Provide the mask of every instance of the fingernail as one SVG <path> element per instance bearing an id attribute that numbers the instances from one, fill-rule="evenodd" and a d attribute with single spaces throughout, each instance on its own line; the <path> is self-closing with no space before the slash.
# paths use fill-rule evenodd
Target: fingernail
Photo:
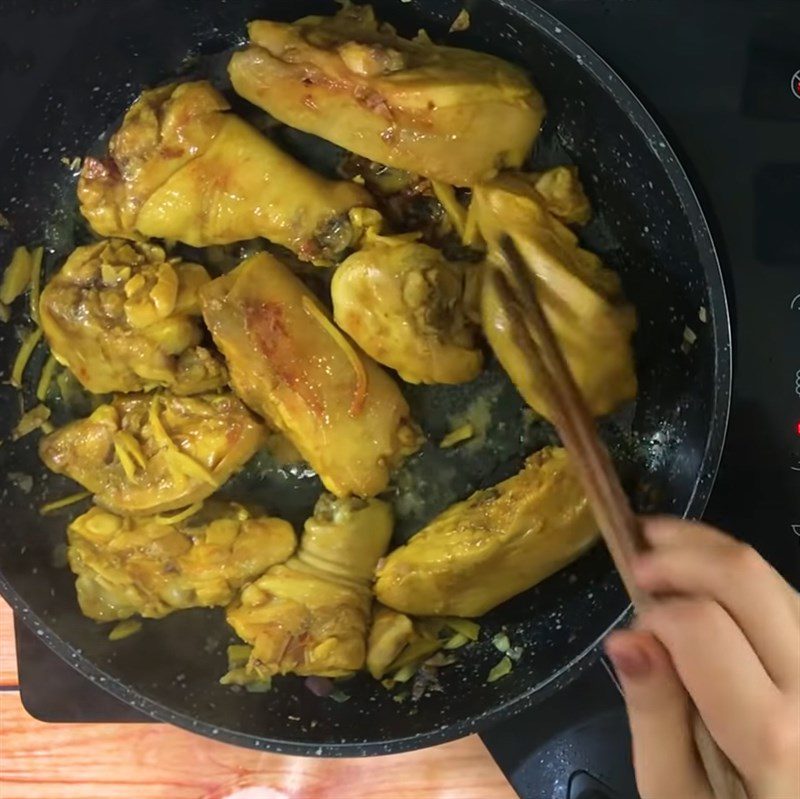
<path id="1" fill-rule="evenodd" d="M 623 649 L 607 652 L 616 670 L 624 677 L 632 679 L 640 679 L 648 675 L 651 671 L 652 665 L 649 655 L 642 647 L 628 645 L 627 649 Z"/>

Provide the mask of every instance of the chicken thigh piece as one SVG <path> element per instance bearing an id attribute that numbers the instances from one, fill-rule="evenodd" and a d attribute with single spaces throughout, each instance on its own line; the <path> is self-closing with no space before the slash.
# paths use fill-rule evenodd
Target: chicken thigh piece
<path id="1" fill-rule="evenodd" d="M 603 265 L 597 256 L 580 247 L 576 235 L 548 211 L 544 200 L 527 177 L 509 173 L 474 189 L 472 202 L 479 229 L 488 246 L 488 261 L 503 264 L 500 242 L 506 234 L 513 240 L 533 275 L 542 307 L 559 341 L 567 361 L 592 413 L 599 416 L 609 413 L 636 396 L 637 386 L 632 341 L 636 326 L 636 310 L 624 299 L 618 275 Z M 483 280 L 481 284 L 481 314 L 484 333 L 502 365 L 531 408 L 546 417 L 550 415 L 540 378 L 513 334 L 511 321 L 491 281 Z"/>
<path id="2" fill-rule="evenodd" d="M 397 611 L 418 616 L 480 616 L 511 597 L 526 590 L 573 561 L 597 540 L 598 530 L 587 501 L 564 449 L 548 447 L 532 455 L 521 472 L 491 488 L 478 491 L 467 499 L 448 508 L 402 546 L 391 553 L 377 570 L 375 593 L 379 602 Z"/>
<path id="3" fill-rule="evenodd" d="M 263 515 L 252 516 L 242 505 L 212 502 L 200 512 L 182 521 L 170 521 L 170 516 L 123 517 L 95 507 L 72 522 L 68 529 L 68 561 L 75 575 L 78 600 L 83 614 L 99 622 L 125 619 L 137 614 L 147 618 L 160 618 L 174 611 L 194 607 L 223 606 L 229 604 L 244 583 L 261 575 L 273 565 L 286 561 L 295 550 L 295 535 L 290 523 Z"/>
<path id="4" fill-rule="evenodd" d="M 313 16 L 289 23 L 260 20 L 249 23 L 250 46 L 232 56 L 228 69 L 234 90 L 287 125 L 312 133 L 374 161 L 460 187 L 491 179 L 502 168 L 520 166 L 530 151 L 544 116 L 544 102 L 523 71 L 494 56 L 453 47 L 437 46 L 422 34 L 413 40 L 402 39 L 391 26 L 377 22 L 371 6 L 350 4 L 331 17 Z"/>
<path id="5" fill-rule="evenodd" d="M 228 608 L 227 620 L 242 639 L 253 647 L 246 669 L 246 678 L 263 680 L 277 674 L 289 673 L 334 677 L 346 675 L 364 667 L 366 654 L 366 640 L 371 616 L 372 594 L 370 585 L 375 567 L 388 546 L 392 534 L 393 520 L 390 506 L 380 500 L 338 499 L 324 494 L 318 502 L 313 517 L 306 522 L 298 553 L 284 565 L 274 566 L 263 576 L 243 589 L 239 599 Z"/>
<path id="6" fill-rule="evenodd" d="M 201 315 L 198 290 L 211 279 L 202 266 L 167 257 L 163 249 L 155 245 L 113 239 L 77 248 L 43 289 L 39 304 L 42 329 L 55 359 L 68 367 L 87 390 L 94 393 L 132 392 L 164 387 L 177 394 L 195 394 L 216 390 L 227 383 L 227 373 L 221 361 L 200 345 L 202 337 Z"/>
<path id="7" fill-rule="evenodd" d="M 246 260 L 234 271 L 208 284 L 201 293 L 204 318 L 227 362 L 233 388 L 246 404 L 285 434 L 320 477 L 327 489 L 338 496 L 375 496 L 387 487 L 391 470 L 419 446 L 418 432 L 410 420 L 408 405 L 394 382 L 379 366 L 357 349 L 337 327 L 311 291 L 286 267 L 269 254 L 261 253 Z"/>
<path id="8" fill-rule="evenodd" d="M 229 111 L 227 100 L 206 81 L 170 85 L 145 91 L 127 113 L 121 127 L 111 139 L 107 159 L 86 158 L 77 189 L 81 211 L 97 234 L 137 239 L 151 237 L 174 239 L 196 247 L 226 244 L 261 236 L 288 248 L 304 260 L 323 265 L 335 261 L 352 242 L 354 236 L 347 213 L 351 207 L 372 205 L 370 194 L 356 183 L 324 179 L 288 155 L 253 127 Z"/>
<path id="9" fill-rule="evenodd" d="M 335 321 L 368 354 L 380 363 L 396 370 L 407 383 L 462 383 L 474 379 L 481 371 L 483 356 L 477 342 L 477 329 L 466 319 L 463 305 L 466 265 L 447 261 L 439 251 L 419 242 L 406 240 L 402 237 L 376 236 L 357 252 L 347 258 L 336 270 L 331 287 Z"/>
<path id="10" fill-rule="evenodd" d="M 265 442 L 265 429 L 236 397 L 228 393 L 192 397 L 128 395 L 117 396 L 110 404 L 100 406 L 89 417 L 71 422 L 43 438 L 40 443 L 40 455 L 47 467 L 76 481 L 93 493 L 97 504 L 115 513 L 126 515 L 152 514 L 178 509 L 207 498 L 247 462 Z"/>

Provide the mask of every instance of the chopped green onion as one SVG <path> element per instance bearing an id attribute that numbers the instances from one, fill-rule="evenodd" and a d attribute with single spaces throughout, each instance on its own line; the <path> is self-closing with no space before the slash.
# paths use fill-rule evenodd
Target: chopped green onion
<path id="1" fill-rule="evenodd" d="M 329 698 L 338 703 L 344 703 L 350 699 L 349 695 L 341 691 L 335 691 L 329 694 Z"/>
<path id="2" fill-rule="evenodd" d="M 465 636 L 471 641 L 477 641 L 480 633 L 480 625 L 470 620 L 456 617 L 452 617 L 444 620 L 447 626 L 455 632 Z"/>
<path id="3" fill-rule="evenodd" d="M 448 650 L 458 649 L 471 641 L 468 637 L 460 633 L 458 633 L 444 643 L 443 649 Z"/>
<path id="4" fill-rule="evenodd" d="M 244 684 L 245 690 L 249 693 L 265 693 L 270 691 L 272 686 L 271 680 L 259 681 Z"/>
<path id="5" fill-rule="evenodd" d="M 518 661 L 521 657 L 523 653 L 523 648 L 520 646 L 514 646 L 509 649 L 505 654 L 514 661 Z"/>
<path id="6" fill-rule="evenodd" d="M 512 670 L 512 662 L 509 657 L 504 656 L 490 671 L 487 677 L 487 682 L 490 683 L 494 682 L 509 674 Z"/>
<path id="7" fill-rule="evenodd" d="M 409 681 L 413 677 L 417 670 L 417 664 L 407 664 L 397 671 L 391 678 L 395 683 L 404 683 Z"/>
<path id="8" fill-rule="evenodd" d="M 438 652 L 426 661 L 425 660 L 425 665 L 437 668 L 451 665 L 457 662 L 457 657 L 445 655 L 441 652 Z"/>
<path id="9" fill-rule="evenodd" d="M 504 654 L 508 652 L 511 647 L 510 641 L 507 635 L 501 632 L 495 635 L 492 640 L 492 643 L 497 650 Z"/>
<path id="10" fill-rule="evenodd" d="M 244 665 L 249 661 L 252 651 L 252 647 L 248 645 L 238 645 L 234 644 L 227 647 L 227 654 L 229 669 L 234 669 Z"/>
<path id="11" fill-rule="evenodd" d="M 117 624 L 110 632 L 108 636 L 108 640 L 113 641 L 121 640 L 137 633 L 142 629 L 142 625 L 141 621 L 134 619 L 128 619 Z"/>
<path id="12" fill-rule="evenodd" d="M 238 667 L 228 671 L 227 673 L 220 678 L 219 683 L 222 685 L 230 685 L 243 686 L 247 684 L 249 679 L 246 669 L 243 667 Z"/>
<path id="13" fill-rule="evenodd" d="M 466 31 L 470 27 L 471 21 L 469 12 L 465 9 L 462 9 L 452 23 L 449 30 L 449 33 Z"/>

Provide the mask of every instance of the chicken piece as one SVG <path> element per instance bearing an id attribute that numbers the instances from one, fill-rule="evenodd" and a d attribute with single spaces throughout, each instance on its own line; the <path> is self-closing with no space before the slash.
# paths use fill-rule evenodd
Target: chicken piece
<path id="1" fill-rule="evenodd" d="M 125 619 L 137 614 L 149 618 L 160 618 L 174 611 L 194 607 L 223 606 L 229 604 L 244 583 L 259 576 L 272 566 L 286 561 L 295 550 L 295 534 L 290 524 L 278 518 L 252 515 L 240 505 L 213 503 L 211 507 L 183 521 L 160 516 L 131 518 L 119 516 L 95 507 L 75 520 L 68 528 L 68 558 L 71 569 L 77 575 L 76 586 L 79 603 L 83 614 L 99 622 Z"/>
<path id="2" fill-rule="evenodd" d="M 375 496 L 386 488 L 392 468 L 418 446 L 418 434 L 409 419 L 409 407 L 392 379 L 370 359 L 358 351 L 335 326 L 316 298 L 292 272 L 270 255 L 263 252 L 244 261 L 237 269 L 207 285 L 201 293 L 204 318 L 228 364 L 233 389 L 248 405 L 284 433 L 317 472 L 327 488 L 337 495 Z"/>
<path id="3" fill-rule="evenodd" d="M 578 175 L 577 167 L 571 166 L 558 166 L 541 173 L 535 173 L 529 176 L 532 184 L 543 200 L 548 211 L 566 225 L 582 225 L 588 223 L 592 212 L 590 203 Z"/>
<path id="4" fill-rule="evenodd" d="M 370 6 L 348 5 L 332 17 L 310 16 L 291 24 L 261 20 L 249 23 L 250 47 L 232 56 L 228 69 L 235 91 L 286 124 L 324 138 L 373 161 L 463 187 L 493 178 L 501 168 L 520 166 L 530 151 L 544 116 L 544 102 L 525 74 L 519 69 L 494 56 L 457 48 L 437 46 L 422 34 L 412 41 L 399 37 L 391 26 L 378 23 Z"/>
<path id="5" fill-rule="evenodd" d="M 374 593 L 381 603 L 400 612 L 423 616 L 479 616 L 515 595 L 526 590 L 571 562 L 595 542 L 598 531 L 589 506 L 564 449 L 548 447 L 532 455 L 521 472 L 489 489 L 478 491 L 466 500 L 453 505 L 433 520 L 404 546 L 393 551 L 378 569 Z"/>
<path id="6" fill-rule="evenodd" d="M 85 159 L 78 187 L 81 212 L 99 235 L 131 238 L 154 237 L 175 239 L 196 247 L 225 244 L 261 236 L 290 249 L 305 260 L 320 264 L 332 263 L 350 244 L 353 233 L 346 213 L 352 207 L 372 204 L 368 191 L 354 183 L 328 180 L 301 165 L 243 120 L 229 112 L 229 103 L 207 81 L 165 86 L 144 92 L 129 110 L 121 126 L 110 141 L 107 160 Z"/>
<path id="7" fill-rule="evenodd" d="M 618 276 L 603 265 L 597 256 L 581 248 L 575 234 L 548 212 L 540 195 L 525 178 L 509 174 L 475 188 L 473 196 L 478 226 L 489 246 L 488 261 L 504 263 L 498 244 L 506 234 L 513 240 L 535 278 L 540 302 L 563 350 L 572 372 L 593 414 L 604 415 L 636 396 L 637 385 L 631 340 L 636 327 L 635 310 L 624 300 Z M 493 281 L 483 280 L 481 287 L 481 312 L 484 332 L 498 359 L 530 407 L 546 417 L 550 416 L 540 378 L 511 329 L 511 321 L 496 291 Z"/>
<path id="8" fill-rule="evenodd" d="M 465 265 L 448 262 L 439 251 L 424 244 L 401 237 L 374 236 L 365 247 L 347 258 L 336 271 L 331 287 L 335 321 L 362 349 L 379 362 L 397 371 L 406 382 L 455 384 L 472 380 L 481 372 L 483 356 L 476 340 L 476 329 L 466 320 L 463 305 Z"/>
<path id="9" fill-rule="evenodd" d="M 416 637 L 413 621 L 406 615 L 380 605 L 376 605 L 369 634 L 367 647 L 366 664 L 367 669 L 375 679 L 381 679 L 400 654 Z"/>
<path id="10" fill-rule="evenodd" d="M 337 677 L 362 669 L 365 662 L 367 633 L 370 621 L 372 598 L 370 584 L 375 567 L 388 546 L 392 534 L 393 520 L 390 506 L 380 500 L 338 499 L 323 494 L 316 506 L 314 516 L 306 522 L 298 554 L 283 565 L 273 567 L 263 576 L 242 590 L 241 597 L 228 608 L 227 619 L 238 635 L 253 647 L 247 667 L 247 677 L 263 680 L 273 675 L 289 673 Z"/>
<path id="11" fill-rule="evenodd" d="M 126 395 L 118 396 L 109 404 L 100 406 L 87 418 L 71 422 L 40 440 L 40 457 L 53 472 L 67 475 L 93 493 L 97 504 L 113 512 L 128 515 L 152 514 L 180 508 L 207 498 L 251 458 L 265 441 L 265 429 L 235 396 L 229 393 L 193 397 Z"/>
<path id="12" fill-rule="evenodd" d="M 480 629 L 479 625 L 467 619 L 459 618 L 412 618 L 375 602 L 373 620 L 368 641 L 366 665 L 369 672 L 376 679 L 381 679 L 388 673 L 395 675 L 389 682 L 404 682 L 410 678 L 410 674 L 427 665 L 433 668 L 449 664 L 454 661 L 446 653 L 438 654 L 442 650 L 454 650 L 477 639 Z"/>
<path id="13" fill-rule="evenodd" d="M 203 266 L 166 258 L 163 248 L 153 245 L 113 239 L 77 248 L 44 288 L 40 301 L 41 326 L 55 358 L 70 369 L 87 390 L 94 393 L 133 392 L 163 386 L 178 394 L 203 393 L 221 388 L 227 381 L 226 369 L 209 351 L 199 345 L 203 335 L 200 320 L 199 288 L 210 279 Z"/>

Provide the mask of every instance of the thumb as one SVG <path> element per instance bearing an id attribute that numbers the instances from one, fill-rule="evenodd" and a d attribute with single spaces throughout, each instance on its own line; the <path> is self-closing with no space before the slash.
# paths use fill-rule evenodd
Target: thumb
<path id="1" fill-rule="evenodd" d="M 632 734 L 634 763 L 638 788 L 643 799 L 673 799 L 678 796 L 694 799 L 714 799 L 695 749 L 690 720 L 688 697 L 665 649 L 652 634 L 641 631 L 624 630 L 612 633 L 606 641 L 606 652 L 614 666 L 622 686 Z"/>

